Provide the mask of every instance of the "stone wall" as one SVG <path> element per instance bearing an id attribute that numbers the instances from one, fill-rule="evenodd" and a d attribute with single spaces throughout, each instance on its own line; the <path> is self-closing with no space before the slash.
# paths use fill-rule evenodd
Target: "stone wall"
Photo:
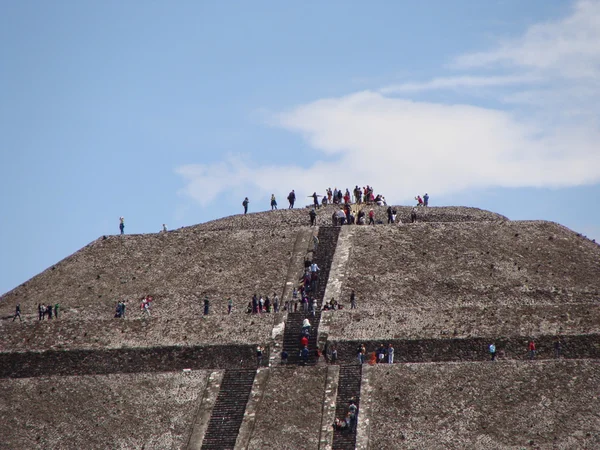
<path id="1" fill-rule="evenodd" d="M 385 347 L 391 342 L 395 350 L 394 363 L 452 362 L 461 361 L 484 361 L 490 359 L 488 348 L 491 343 L 495 343 L 499 359 L 527 359 L 529 338 L 525 336 L 509 336 L 511 337 L 455 339 L 382 340 L 378 341 L 330 341 L 328 346 L 337 348 L 339 362 L 343 364 L 358 363 L 357 355 L 359 346 L 364 344 L 368 353 L 375 352 L 382 343 Z M 600 359 L 600 334 L 568 336 L 560 336 L 562 348 L 560 357 L 568 359 Z M 554 358 L 553 345 L 556 335 L 536 336 L 534 340 L 537 348 L 536 359 L 545 359 Z"/>
<path id="2" fill-rule="evenodd" d="M 22 352 L 0 353 L 0 378 L 18 378 L 61 375 L 88 375 L 118 373 L 164 372 L 179 371 L 187 368 L 196 369 L 256 368 L 257 364 L 254 346 L 228 345 L 224 346 L 166 347 L 127 349 L 49 351 L 41 352 Z M 268 361 L 270 351 L 266 349 L 263 362 Z"/>

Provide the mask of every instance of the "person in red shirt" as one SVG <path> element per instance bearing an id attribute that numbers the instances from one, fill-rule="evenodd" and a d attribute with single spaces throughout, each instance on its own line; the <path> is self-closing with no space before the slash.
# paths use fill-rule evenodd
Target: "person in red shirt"
<path id="1" fill-rule="evenodd" d="M 532 361 L 535 358 L 536 348 L 534 341 L 533 340 L 529 342 L 528 351 L 529 349 L 529 357 Z"/>
<path id="2" fill-rule="evenodd" d="M 308 345 L 309 341 L 307 337 L 305 336 L 303 336 L 300 341 L 300 344 L 301 348 L 309 346 Z"/>
<path id="3" fill-rule="evenodd" d="M 369 214 L 369 225 L 374 225 L 374 210 L 372 209 L 370 209 Z"/>

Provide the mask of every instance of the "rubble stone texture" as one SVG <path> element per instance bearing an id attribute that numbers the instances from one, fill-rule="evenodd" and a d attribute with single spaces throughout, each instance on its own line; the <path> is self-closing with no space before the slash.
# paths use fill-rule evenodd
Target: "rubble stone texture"
<path id="1" fill-rule="evenodd" d="M 359 312 L 344 310 L 331 313 L 330 337 L 337 339 L 351 339 L 412 338 L 516 335 L 533 335 L 545 333 L 597 333 L 599 324 L 600 272 L 600 246 L 557 224 L 546 222 L 504 222 L 476 223 L 420 223 L 395 227 L 390 226 L 358 227 L 351 238 L 351 250 L 341 300 L 348 309 L 351 289 L 356 291 Z"/>
<path id="2" fill-rule="evenodd" d="M 371 377 L 372 393 L 369 449 L 453 449 L 474 448 L 497 449 L 551 448 L 562 449 L 591 449 L 600 447 L 600 398 L 597 387 L 600 380 L 600 365 L 595 361 L 563 361 L 521 362 L 452 363 L 383 365 L 373 367 Z"/>
<path id="3" fill-rule="evenodd" d="M 194 371 L 183 373 L 139 374 L 115 374 L 102 376 L 44 377 L 12 380 L 0 379 L 0 418 L 3 430 L 0 448 L 13 449 L 103 449 L 180 449 L 187 445 L 192 424 L 207 381 L 209 371 Z"/>
<path id="4" fill-rule="evenodd" d="M 253 450 L 270 449 L 296 449 L 315 450 L 319 448 L 319 436 L 324 393 L 327 370 L 327 366 L 300 367 L 294 366 L 271 369 L 264 394 L 257 412 L 257 418 L 250 443 L 248 448 Z"/>

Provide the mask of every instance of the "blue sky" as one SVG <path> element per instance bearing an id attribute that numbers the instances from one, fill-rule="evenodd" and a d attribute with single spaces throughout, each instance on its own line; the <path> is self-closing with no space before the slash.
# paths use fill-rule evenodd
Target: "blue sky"
<path id="1" fill-rule="evenodd" d="M 301 196 L 327 188 L 371 184 L 392 203 L 408 204 L 416 194 L 428 191 L 433 205 L 470 205 L 496 211 L 514 219 L 542 219 L 555 221 L 600 240 L 600 147 L 600 73 L 600 3 L 596 1 L 437 1 L 417 2 L 264 2 L 116 2 L 37 1 L 3 2 L 0 6 L 0 142 L 1 234 L 0 293 L 9 290 L 102 235 L 118 232 L 118 216 L 125 216 L 127 233 L 159 232 L 163 222 L 173 229 L 240 212 L 243 196 L 250 196 L 250 211 L 266 210 L 272 191 L 281 203 L 292 188 Z"/>

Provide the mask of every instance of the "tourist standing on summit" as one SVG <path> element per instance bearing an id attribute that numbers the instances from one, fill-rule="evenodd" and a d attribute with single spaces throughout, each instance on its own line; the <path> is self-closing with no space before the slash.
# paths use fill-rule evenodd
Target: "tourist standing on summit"
<path id="1" fill-rule="evenodd" d="M 423 198 L 423 206 L 427 207 L 428 205 L 429 196 L 426 192 Z"/>
<path id="2" fill-rule="evenodd" d="M 350 297 L 351 309 L 356 309 L 356 298 L 354 289 L 352 289 Z"/>
<path id="3" fill-rule="evenodd" d="M 124 217 L 122 216 L 119 218 L 120 222 L 119 226 L 120 232 L 120 234 L 123 235 L 124 233 L 124 227 L 125 229 L 124 221 Z"/>
<path id="4" fill-rule="evenodd" d="M 271 195 L 271 200 L 270 204 L 271 206 L 271 210 L 276 210 L 278 209 L 277 206 L 276 198 L 274 194 Z"/>
<path id="5" fill-rule="evenodd" d="M 244 202 L 243 200 L 242 204 L 244 208 L 244 214 L 247 214 L 249 201 L 248 197 L 245 197 Z"/>
<path id="6" fill-rule="evenodd" d="M 287 198 L 289 202 L 289 209 L 293 209 L 296 197 L 295 192 L 293 189 L 289 194 Z"/>

